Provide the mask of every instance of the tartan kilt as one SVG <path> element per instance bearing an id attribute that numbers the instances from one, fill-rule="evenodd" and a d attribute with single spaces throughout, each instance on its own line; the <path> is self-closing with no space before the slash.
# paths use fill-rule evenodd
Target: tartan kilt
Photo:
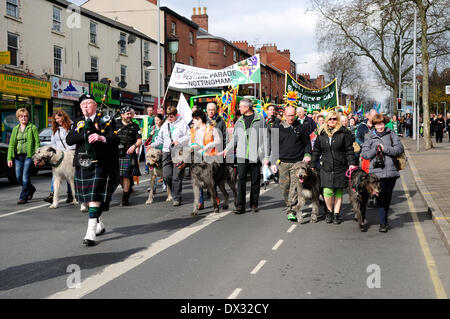
<path id="1" fill-rule="evenodd" d="M 131 155 L 126 154 L 124 157 L 120 157 L 119 160 L 119 176 L 122 177 L 130 178 L 133 176 L 141 176 L 141 175 L 138 164 L 137 157 L 135 154 Z"/>
<path id="2" fill-rule="evenodd" d="M 78 202 L 82 203 L 97 202 L 106 203 L 108 204 L 111 200 L 112 195 L 118 186 L 118 178 L 114 170 L 104 168 L 104 167 L 96 165 L 96 166 L 88 169 L 84 169 L 79 167 L 76 167 L 74 183 L 75 181 L 75 196 Z"/>

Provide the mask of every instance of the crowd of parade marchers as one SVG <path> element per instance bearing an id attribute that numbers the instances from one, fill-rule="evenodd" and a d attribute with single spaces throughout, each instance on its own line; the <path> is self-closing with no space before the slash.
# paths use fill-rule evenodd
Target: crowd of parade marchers
<path id="1" fill-rule="evenodd" d="M 388 215 L 392 194 L 399 172 L 392 159 L 405 151 L 399 137 L 412 137 L 413 120 L 410 114 L 389 117 L 372 109 L 364 114 L 346 114 L 338 108 L 325 111 L 318 111 L 292 106 L 280 107 L 271 105 L 261 114 L 250 99 L 245 98 L 240 101 L 231 126 L 220 116 L 218 106 L 210 102 L 203 111 L 194 105 L 191 119 L 188 124 L 173 106 L 158 108 L 155 115 L 153 107 L 147 108 L 146 115 L 140 123 L 134 119 L 134 110 L 129 107 L 123 107 L 115 120 L 97 112 L 97 104 L 91 95 L 80 96 L 80 104 L 83 116 L 72 121 L 64 111 L 56 111 L 52 118 L 52 148 L 74 153 L 75 189 L 67 185 L 68 203 L 74 199 L 88 207 L 89 217 L 88 228 L 83 243 L 88 246 L 95 245 L 95 237 L 106 232 L 101 213 L 108 210 L 112 195 L 120 183 L 122 190 L 121 206 L 129 206 L 135 177 L 140 176 L 139 163 L 141 151 L 145 154 L 152 148 L 162 151 L 162 167 L 163 175 L 154 186 L 154 192 L 161 186 L 163 191 L 170 189 L 174 207 L 182 205 L 183 180 L 190 170 L 178 167 L 172 158 L 174 148 L 183 147 L 234 167 L 237 175 L 237 199 L 234 214 L 246 213 L 246 178 L 250 174 L 250 210 L 258 212 L 260 189 L 272 182 L 279 184 L 286 206 L 284 210 L 289 221 L 303 221 L 304 215 L 294 208 L 298 200 L 293 185 L 297 177 L 292 175 L 292 166 L 303 161 L 320 175 L 320 197 L 323 202 L 324 217 L 327 223 L 340 224 L 342 198 L 349 181 L 348 173 L 360 168 L 379 177 L 381 190 L 376 199 L 372 199 L 369 205 L 378 208 L 380 219 L 380 233 L 389 230 Z M 29 120 L 29 112 L 25 109 L 18 109 L 16 115 L 20 123 L 13 129 L 8 152 L 8 167 L 15 164 L 16 176 L 22 187 L 18 204 L 24 204 L 31 200 L 36 190 L 30 180 L 30 169 L 33 164 L 32 157 L 40 145 L 36 127 Z M 432 131 L 439 143 L 450 123 L 440 116 L 433 116 Z M 50 192 L 45 201 L 53 202 L 53 179 Z M 198 209 L 204 209 L 203 188 Z M 383 158 L 383 168 L 376 163 L 381 154 Z M 145 174 L 151 173 L 145 164 Z"/>

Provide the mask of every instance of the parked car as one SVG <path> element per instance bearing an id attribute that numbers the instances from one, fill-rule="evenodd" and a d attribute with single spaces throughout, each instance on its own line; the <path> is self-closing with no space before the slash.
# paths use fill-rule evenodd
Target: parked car
<path id="1" fill-rule="evenodd" d="M 52 129 L 51 127 L 47 127 L 42 130 L 41 131 L 39 134 L 40 145 L 43 146 L 47 146 L 51 144 Z"/>
<path id="2" fill-rule="evenodd" d="M 8 144 L 2 143 L 0 143 L 0 177 L 4 177 L 8 178 L 9 182 L 12 184 L 17 184 L 18 182 L 16 178 L 14 165 L 10 168 L 8 167 L 7 162 Z"/>

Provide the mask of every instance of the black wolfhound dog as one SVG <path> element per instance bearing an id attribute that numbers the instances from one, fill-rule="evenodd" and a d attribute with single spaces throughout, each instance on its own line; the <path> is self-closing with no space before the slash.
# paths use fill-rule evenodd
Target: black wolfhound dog
<path id="1" fill-rule="evenodd" d="M 366 232 L 368 228 L 366 217 L 366 211 L 368 202 L 371 195 L 378 196 L 380 191 L 379 178 L 375 175 L 371 173 L 367 173 L 361 169 L 357 169 L 351 173 L 348 192 L 353 209 L 355 214 L 355 218 L 358 222 L 361 231 Z"/>

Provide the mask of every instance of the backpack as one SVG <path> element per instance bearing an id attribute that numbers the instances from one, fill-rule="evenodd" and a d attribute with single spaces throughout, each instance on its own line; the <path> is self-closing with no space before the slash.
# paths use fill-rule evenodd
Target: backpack
<path id="1" fill-rule="evenodd" d="M 396 157 L 392 157 L 394 164 L 396 167 L 398 171 L 405 169 L 407 160 L 405 153 L 404 151 L 403 153 L 402 153 Z M 391 143 L 392 147 L 393 146 L 393 142 L 392 135 L 390 135 Z"/>

